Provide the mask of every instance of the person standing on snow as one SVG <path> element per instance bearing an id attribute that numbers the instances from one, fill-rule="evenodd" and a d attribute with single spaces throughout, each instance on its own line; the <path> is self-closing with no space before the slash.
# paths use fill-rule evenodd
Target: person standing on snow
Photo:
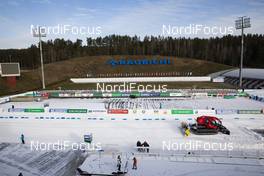
<path id="1" fill-rule="evenodd" d="M 149 148 L 150 146 L 145 140 L 142 145 L 145 147 L 144 150 L 146 148 L 147 153 L 149 153 Z"/>
<path id="2" fill-rule="evenodd" d="M 117 160 L 117 166 L 119 173 L 121 170 L 121 162 L 122 164 L 121 159 L 120 155 L 118 155 Z"/>
<path id="3" fill-rule="evenodd" d="M 137 169 L 137 160 L 135 156 L 133 159 L 133 165 L 132 169 L 138 170 Z"/>
<path id="4" fill-rule="evenodd" d="M 140 141 L 137 141 L 137 145 L 136 143 L 137 149 L 139 152 L 142 151 L 141 145 L 142 147 L 142 145 Z"/>
<path id="5" fill-rule="evenodd" d="M 25 145 L 24 135 L 22 133 L 20 138 L 23 145 L 24 143 Z"/>

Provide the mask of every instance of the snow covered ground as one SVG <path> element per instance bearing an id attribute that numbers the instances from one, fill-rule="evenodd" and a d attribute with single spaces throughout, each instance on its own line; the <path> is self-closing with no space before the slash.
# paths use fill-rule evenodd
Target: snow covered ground
<path id="1" fill-rule="evenodd" d="M 70 176 L 75 174 L 75 170 L 78 165 L 78 159 L 81 155 L 80 152 L 71 150 L 57 151 L 52 150 L 48 151 L 35 150 L 31 150 L 30 145 L 26 145 L 15 143 L 0 143 L 0 176 L 17 176 L 20 172 L 25 176 L 40 176 L 61 175 Z"/>
<path id="2" fill-rule="evenodd" d="M 29 161 L 35 162 L 35 156 L 41 161 L 41 157 L 44 153 L 33 151 L 29 149 L 31 143 L 37 141 L 45 143 L 55 143 L 63 141 L 68 141 L 71 143 L 81 143 L 85 134 L 93 133 L 93 144 L 99 144 L 103 150 L 102 154 L 102 158 L 112 158 L 111 164 L 115 166 L 115 159 L 117 154 L 122 154 L 123 157 L 128 156 L 130 165 L 133 152 L 139 159 L 139 168 L 136 172 L 129 167 L 129 175 L 137 176 L 160 175 L 166 176 L 177 175 L 220 175 L 227 173 L 230 175 L 263 175 L 263 171 L 264 165 L 263 161 L 264 153 L 264 141 L 263 136 L 251 130 L 255 129 L 264 129 L 264 114 L 229 114 L 215 115 L 222 119 L 223 123 L 231 132 L 230 136 L 222 134 L 201 136 L 192 134 L 188 137 L 184 136 L 180 127 L 183 120 L 189 123 L 194 123 L 197 114 L 183 115 L 159 114 L 109 114 L 102 112 L 86 114 L 44 113 L 12 113 L 7 111 L 13 104 L 15 108 L 43 108 L 44 104 L 48 103 L 50 108 L 84 108 L 92 110 L 104 110 L 110 99 L 51 99 L 41 102 L 12 102 L 0 105 L 0 116 L 5 117 L 0 119 L 0 143 L 8 143 L 9 144 L 0 151 L 0 175 L 15 175 L 10 173 L 10 169 L 16 171 L 23 169 L 30 175 L 44 175 L 44 173 L 49 173 L 52 167 L 44 171 L 40 171 L 41 162 L 38 166 L 28 165 Z M 222 109 L 263 109 L 264 103 L 244 98 L 229 99 L 217 98 L 201 99 L 186 100 L 166 99 L 119 99 L 120 103 L 125 104 L 124 108 L 159 109 L 159 103 L 162 102 L 162 108 L 180 108 L 205 109 L 209 108 Z M 164 144 L 177 146 L 181 144 L 194 143 L 198 141 L 203 147 L 196 150 L 193 148 L 174 149 L 169 150 Z M 135 147 L 137 140 L 146 141 L 150 144 L 150 154 L 138 153 Z M 204 145 L 214 143 L 232 145 L 232 150 L 203 150 Z M 71 159 L 67 158 L 65 152 L 59 152 L 54 156 L 61 156 L 63 163 L 70 163 Z M 19 144 L 21 134 L 25 134 L 26 146 Z M 93 157 L 98 157 L 98 151 L 92 151 L 86 162 Z M 70 119 L 52 119 L 49 117 L 59 117 L 75 117 L 74 121 Z M 98 162 L 90 163 L 92 167 L 98 166 Z M 49 165 L 54 162 L 54 157 L 50 157 Z M 24 165 L 20 165 L 21 160 L 28 160 Z M 84 161 L 83 169 L 89 169 Z M 91 117 L 96 117 L 98 120 L 92 120 Z M 160 120 L 153 120 L 158 116 Z M 58 168 L 64 164 L 58 164 Z M 141 120 L 134 120 L 139 117 Z M 42 121 L 38 118 L 42 116 Z M 55 172 L 49 175 L 55 175 Z M 191 155 L 187 154 L 191 151 Z"/>
<path id="3" fill-rule="evenodd" d="M 121 171 L 127 171 L 127 176 L 188 176 L 195 175 L 199 176 L 210 175 L 215 175 L 219 176 L 224 175 L 230 176 L 234 175 L 247 176 L 249 175 L 260 176 L 264 174 L 263 168 L 263 161 L 259 160 L 251 159 L 218 158 L 206 157 L 194 157 L 190 156 L 186 157 L 159 157 L 145 156 L 143 157 L 135 155 L 132 155 L 128 157 L 122 157 L 122 161 L 125 163 L 122 166 Z M 108 174 L 116 171 L 116 156 L 110 155 L 105 155 L 100 157 L 99 155 L 91 155 L 80 167 L 83 171 L 88 170 L 92 173 L 101 173 Z M 137 170 L 132 169 L 132 158 L 135 156 L 138 162 L 137 166 L 138 166 Z"/>

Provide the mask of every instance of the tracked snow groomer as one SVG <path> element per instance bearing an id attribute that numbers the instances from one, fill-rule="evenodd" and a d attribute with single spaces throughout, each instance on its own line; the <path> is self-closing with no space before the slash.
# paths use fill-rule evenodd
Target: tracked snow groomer
<path id="1" fill-rule="evenodd" d="M 217 117 L 209 116 L 201 116 L 196 119 L 196 121 L 197 123 L 191 125 L 191 131 L 196 134 L 200 135 L 204 135 L 217 134 L 218 132 L 222 132 L 224 134 L 230 135 L 230 131 L 224 126 L 223 126 L 221 121 Z"/>

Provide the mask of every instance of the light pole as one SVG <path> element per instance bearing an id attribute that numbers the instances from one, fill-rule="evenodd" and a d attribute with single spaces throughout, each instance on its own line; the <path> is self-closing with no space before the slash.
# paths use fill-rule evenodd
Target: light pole
<path id="1" fill-rule="evenodd" d="M 240 61 L 239 78 L 239 87 L 242 88 L 242 74 L 243 64 L 244 48 L 244 28 L 248 28 L 251 27 L 250 20 L 251 19 L 245 16 L 241 16 L 243 17 L 239 17 L 235 22 L 236 29 L 241 29 L 241 46 Z"/>
<path id="2" fill-rule="evenodd" d="M 44 70 L 43 57 L 42 46 L 42 42 L 41 37 L 46 37 L 45 30 L 42 34 L 41 28 L 39 25 L 38 28 L 33 29 L 33 35 L 34 37 L 38 37 L 39 39 L 40 54 L 41 66 L 42 82 L 42 87 L 43 89 L 47 88 L 45 86 L 45 81 Z"/>

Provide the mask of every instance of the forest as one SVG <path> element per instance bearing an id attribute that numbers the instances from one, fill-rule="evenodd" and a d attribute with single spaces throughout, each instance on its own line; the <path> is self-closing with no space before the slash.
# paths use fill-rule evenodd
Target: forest
<path id="1" fill-rule="evenodd" d="M 185 58 L 192 58 L 209 61 L 237 67 L 240 62 L 241 36 L 235 36 L 229 35 L 221 37 L 208 38 L 204 39 L 196 38 L 177 38 L 158 36 L 146 36 L 142 39 L 137 36 L 131 36 L 109 35 L 109 36 L 93 38 L 87 38 L 85 42 L 79 39 L 75 41 L 60 39 L 42 41 L 44 63 L 50 63 L 70 59 L 76 57 L 88 56 L 109 55 L 150 55 L 173 56 Z M 22 49 L 0 49 L 0 62 L 19 62 L 23 69 L 34 69 L 40 66 L 40 62 L 39 49 L 38 45 L 32 45 L 28 48 Z M 254 68 L 264 68 L 264 36 L 256 34 L 249 34 L 244 37 L 245 42 L 244 47 L 244 66 Z"/>

